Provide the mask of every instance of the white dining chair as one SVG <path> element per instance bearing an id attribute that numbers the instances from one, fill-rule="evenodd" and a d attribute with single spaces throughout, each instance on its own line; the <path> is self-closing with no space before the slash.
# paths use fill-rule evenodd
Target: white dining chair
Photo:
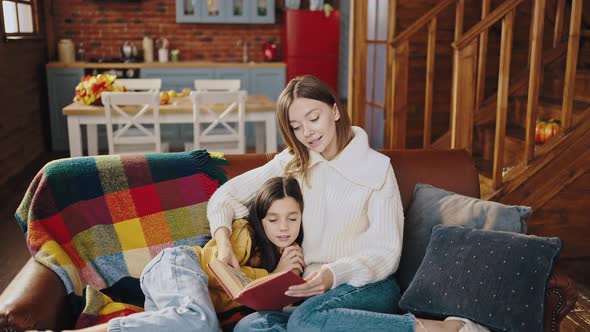
<path id="1" fill-rule="evenodd" d="M 160 91 L 162 83 L 162 79 L 158 78 L 153 78 L 145 79 L 147 78 L 139 79 L 126 79 L 116 78 L 115 82 L 124 86 L 129 91 L 154 91 L 152 92 Z M 129 135 L 138 135 L 137 128 L 129 128 Z M 116 125 L 117 129 L 119 129 L 121 125 Z"/>
<path id="2" fill-rule="evenodd" d="M 241 154 L 245 153 L 245 112 L 247 95 L 246 91 L 241 90 L 239 91 L 194 91 L 190 94 L 193 107 L 193 143 L 189 142 L 185 143 L 185 150 L 189 151 L 206 148 L 210 151 L 226 153 L 227 154 Z M 208 119 L 204 116 L 206 115 L 211 117 Z"/>
<path id="3" fill-rule="evenodd" d="M 240 86 L 241 84 L 239 79 L 198 79 L 194 81 L 194 86 L 196 91 L 236 91 L 240 90 Z"/>
<path id="4" fill-rule="evenodd" d="M 117 78 L 114 82 L 122 85 L 126 87 L 128 91 L 159 91 L 161 88 L 162 80 L 158 78 L 152 79 L 121 79 Z"/>
<path id="5" fill-rule="evenodd" d="M 155 91 L 147 91 L 145 92 L 102 92 L 101 97 L 105 111 L 109 154 L 141 153 L 158 152 L 169 152 L 169 143 L 162 143 L 160 133 L 160 126 L 159 109 L 160 103 L 159 92 Z"/>

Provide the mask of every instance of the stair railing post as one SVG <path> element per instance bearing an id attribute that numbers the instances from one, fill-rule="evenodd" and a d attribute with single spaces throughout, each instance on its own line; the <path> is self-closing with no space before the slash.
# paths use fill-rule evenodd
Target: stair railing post
<path id="1" fill-rule="evenodd" d="M 511 61 L 511 53 L 513 34 L 513 27 L 515 12 L 513 8 L 502 20 L 502 30 L 501 35 L 498 86 L 496 119 L 495 136 L 492 185 L 494 189 L 498 189 L 502 182 L 503 174 L 502 175 L 504 160 L 504 150 L 509 91 L 510 65 Z"/>
<path id="2" fill-rule="evenodd" d="M 405 148 L 407 114 L 408 84 L 409 48 L 409 41 L 407 40 L 392 48 L 393 56 L 392 75 L 392 90 L 393 92 L 391 109 L 385 113 L 385 125 L 384 136 L 385 148 L 394 149 L 396 148 L 401 149 Z"/>
<path id="3" fill-rule="evenodd" d="M 478 41 L 476 37 L 473 41 L 468 44 L 462 49 L 455 49 L 455 57 L 457 60 L 457 66 L 453 68 L 454 78 L 452 96 L 453 103 L 451 111 L 451 148 L 467 150 L 470 154 L 472 153 L 473 137 L 473 122 L 475 106 L 475 90 Z"/>
<path id="4" fill-rule="evenodd" d="M 553 45 L 552 43 L 553 48 L 557 47 L 557 46 L 560 42 L 562 38 L 562 34 L 564 22 L 565 12 L 565 0 L 557 0 L 556 12 L 555 21 L 553 41 Z"/>
<path id="5" fill-rule="evenodd" d="M 461 79 L 458 75 L 460 71 L 459 60 L 459 56 L 462 50 L 455 48 L 453 52 L 452 75 L 451 111 L 450 113 L 451 145 L 452 148 L 456 139 L 456 129 L 455 118 L 456 108 L 459 107 L 458 94 L 458 84 Z M 459 0 L 456 5 L 455 21 L 454 42 L 455 43 L 463 36 L 464 6 L 464 0 Z M 455 125 L 455 131 L 452 130 Z M 457 91 L 457 94 L 454 92 Z"/>
<path id="6" fill-rule="evenodd" d="M 534 159 L 535 135 L 535 131 L 538 103 L 543 68 L 542 63 L 543 30 L 544 28 L 544 16 L 546 0 L 536 0 L 533 5 L 530 47 L 530 57 L 529 62 L 530 66 L 526 118 L 526 126 L 524 160 L 526 166 Z"/>
<path id="7" fill-rule="evenodd" d="M 477 73 L 477 80 L 476 103 L 476 111 L 478 110 L 485 97 L 485 80 L 487 60 L 488 40 L 488 31 L 487 29 L 480 33 L 479 40 L 478 62 Z M 482 0 L 482 8 L 481 19 L 483 20 L 489 14 L 491 6 L 491 0 Z"/>
<path id="8" fill-rule="evenodd" d="M 433 95 L 435 72 L 436 41 L 437 18 L 435 17 L 430 21 L 428 28 L 427 55 L 426 65 L 425 104 L 424 122 L 423 141 L 423 148 L 429 148 L 431 144 L 432 110 L 433 112 Z"/>
<path id="9" fill-rule="evenodd" d="M 582 0 L 572 0 L 569 37 L 566 61 L 566 69 L 564 82 L 563 101 L 561 119 L 561 128 L 564 133 L 571 129 L 572 121 L 572 112 L 575 93 L 575 87 L 576 71 L 578 59 L 582 12 Z"/>

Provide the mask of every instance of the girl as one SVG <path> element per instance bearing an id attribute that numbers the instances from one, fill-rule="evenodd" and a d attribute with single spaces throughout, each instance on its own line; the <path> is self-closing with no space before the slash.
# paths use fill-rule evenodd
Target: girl
<path id="1" fill-rule="evenodd" d="M 220 326 L 215 312 L 224 312 L 238 306 L 226 293 L 208 269 L 207 264 L 217 256 L 218 246 L 213 239 L 202 248 L 182 246 L 162 250 L 145 268 L 140 279 L 142 291 L 145 295 L 145 312 L 114 318 L 107 323 L 80 330 L 88 331 L 218 331 Z M 230 243 L 241 270 L 248 278 L 255 279 L 268 275 L 268 270 L 275 273 L 290 270 L 298 274 L 302 273 L 304 266 L 303 255 L 300 245 L 303 239 L 301 224 L 303 205 L 302 195 L 297 179 L 285 177 L 273 177 L 264 182 L 250 204 L 249 224 L 244 218 L 233 222 Z"/>
<path id="2" fill-rule="evenodd" d="M 389 158 L 371 149 L 365 131 L 360 128 L 351 126 L 348 115 L 330 88 L 322 81 L 312 76 L 301 76 L 290 81 L 279 97 L 277 111 L 279 126 L 287 148 L 266 164 L 229 181 L 218 189 L 209 201 L 208 214 L 212 233 L 218 244 L 218 258 L 236 267 L 240 264 L 229 242 L 233 220 L 248 214 L 244 205 L 254 194 L 253 190 L 268 178 L 285 174 L 296 177 L 302 185 L 305 204 L 303 228 L 306 236 L 302 244 L 306 267 L 304 274 L 307 283 L 289 288 L 286 295 L 308 298 L 292 312 L 262 312 L 251 314 L 238 323 L 235 331 L 250 330 L 347 330 L 360 326 L 378 330 L 385 329 L 404 331 L 457 331 L 468 322 L 454 321 L 417 321 L 413 315 L 394 315 L 401 292 L 393 276 L 400 261 L 403 227 L 403 210 L 399 190 Z"/>

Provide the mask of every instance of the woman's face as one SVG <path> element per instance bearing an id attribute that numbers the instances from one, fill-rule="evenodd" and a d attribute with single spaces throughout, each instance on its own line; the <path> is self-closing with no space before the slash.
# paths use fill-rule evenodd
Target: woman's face
<path id="1" fill-rule="evenodd" d="M 298 141 L 308 148 L 321 154 L 324 158 L 328 159 L 334 156 L 337 152 L 336 121 L 341 117 L 336 105 L 329 105 L 323 102 L 313 99 L 303 98 L 296 98 L 291 105 L 288 112 L 289 116 L 289 123 Z"/>
<path id="2" fill-rule="evenodd" d="M 301 218 L 302 218 L 300 206 L 294 198 L 290 197 L 286 197 L 274 201 L 270 206 L 265 216 L 262 220 L 262 225 L 265 233 L 270 241 L 279 248 L 282 249 L 287 247 L 294 243 L 299 233 L 301 225 Z"/>

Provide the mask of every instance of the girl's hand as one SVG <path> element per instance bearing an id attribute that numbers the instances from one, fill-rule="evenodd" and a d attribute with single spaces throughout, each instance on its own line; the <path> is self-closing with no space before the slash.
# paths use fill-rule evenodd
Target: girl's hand
<path id="1" fill-rule="evenodd" d="M 330 269 L 326 268 L 322 268 L 319 272 L 315 272 L 310 275 L 304 279 L 308 282 L 300 285 L 290 286 L 285 293 L 285 295 L 296 297 L 308 297 L 321 294 L 328 290 L 332 288 L 334 281 L 334 277 Z"/>
<path id="2" fill-rule="evenodd" d="M 233 267 L 239 271 L 240 269 L 240 265 L 236 255 L 235 254 L 232 247 L 230 246 L 218 246 L 218 251 L 217 258 L 223 262 L 224 262 Z"/>
<path id="3" fill-rule="evenodd" d="M 301 275 L 305 266 L 302 249 L 299 245 L 294 244 L 284 249 L 278 264 L 273 273 L 275 273 L 292 270 L 296 275 Z"/>
<path id="4" fill-rule="evenodd" d="M 240 270 L 239 262 L 235 254 L 231 245 L 229 231 L 228 227 L 219 227 L 215 232 L 214 237 L 217 243 L 217 250 L 218 248 L 217 258 L 221 261 L 229 265 L 238 270 Z"/>

